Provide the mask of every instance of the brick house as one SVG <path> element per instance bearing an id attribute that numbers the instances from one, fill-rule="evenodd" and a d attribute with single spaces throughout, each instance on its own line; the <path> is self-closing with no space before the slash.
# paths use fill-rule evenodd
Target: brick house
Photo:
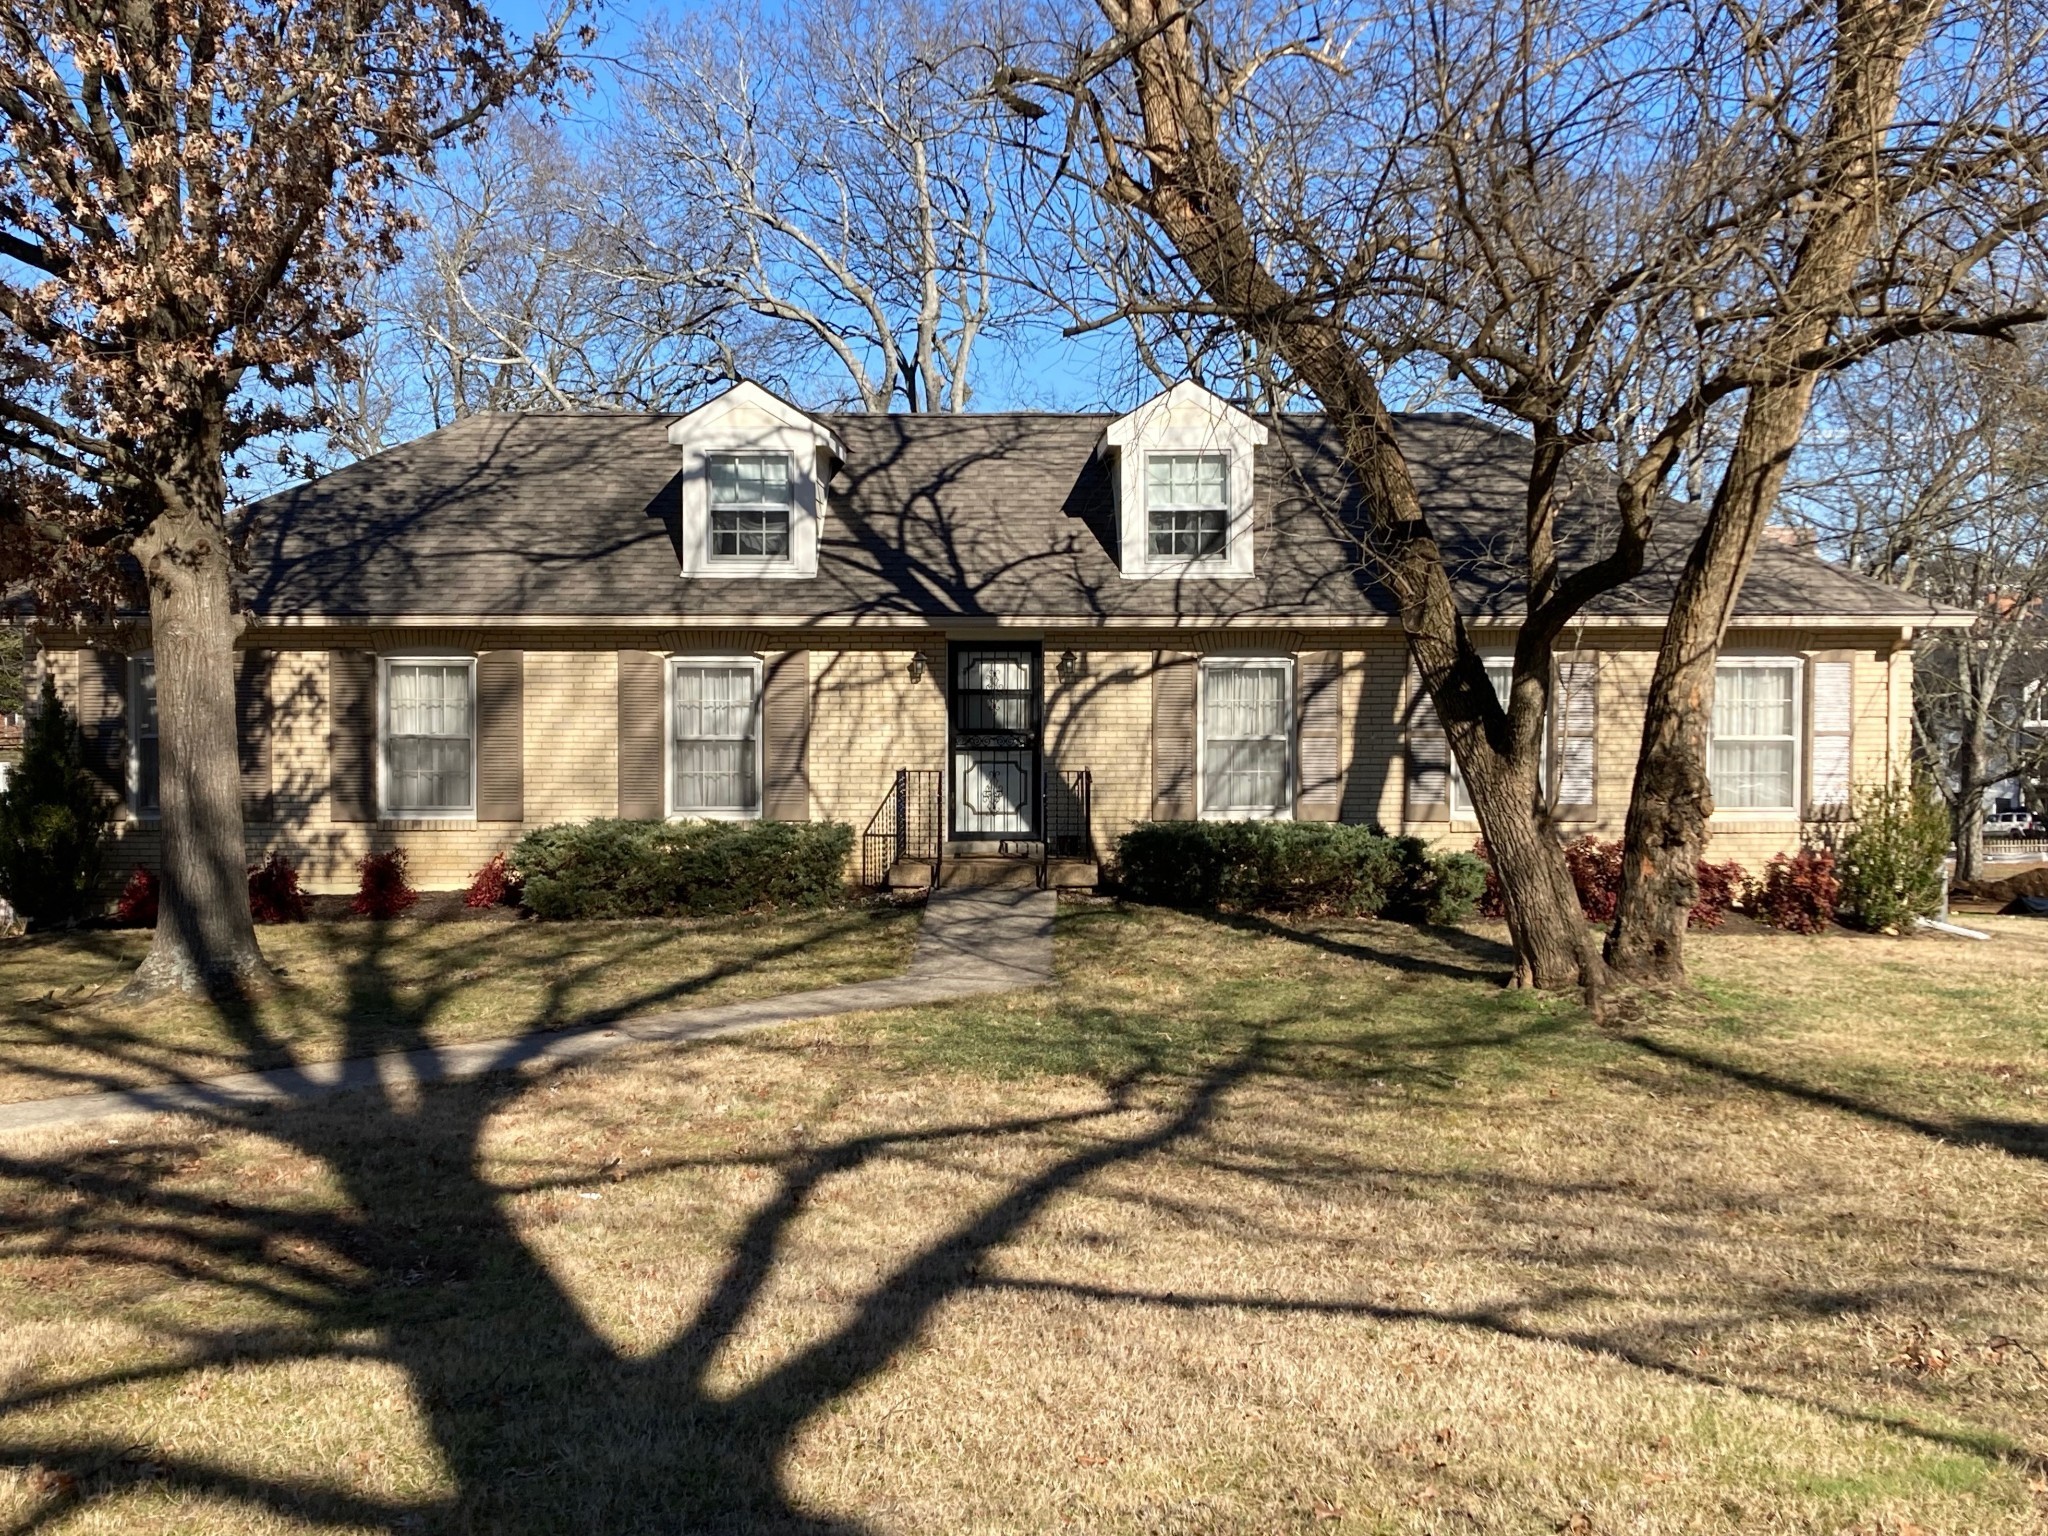
<path id="1" fill-rule="evenodd" d="M 1099 848 L 1143 818 L 1272 817 L 1374 822 L 1458 846 L 1477 832 L 1387 597 L 1363 571 L 1338 450 L 1316 416 L 1256 419 L 1187 383 L 1126 414 L 809 415 L 746 383 L 685 416 L 520 414 L 471 418 L 255 506 L 240 698 L 251 856 L 282 847 L 319 890 L 348 886 L 365 850 L 402 844 L 422 885 L 453 886 L 532 826 L 596 816 L 834 819 L 877 834 L 883 863 L 916 853 L 928 823 L 953 846 Z M 1714 716 L 1715 856 L 1757 864 L 1907 761 L 1913 633 L 1957 618 L 1786 546 L 1759 552 L 1725 649 Z M 1644 577 L 1595 604 L 1563 645 L 1547 784 L 1567 825 L 1619 834 L 1665 596 L 1696 519 L 1672 506 Z M 1506 665 L 1520 596 L 1513 577 L 1528 458 L 1524 440 L 1466 417 L 1405 417 L 1399 430 L 1479 645 Z M 53 636 L 48 662 L 84 720 L 102 772 L 123 801 L 123 860 L 153 857 L 154 747 L 146 633 Z M 1587 554 L 1611 513 L 1588 485 L 1566 517 L 1566 559 Z"/>

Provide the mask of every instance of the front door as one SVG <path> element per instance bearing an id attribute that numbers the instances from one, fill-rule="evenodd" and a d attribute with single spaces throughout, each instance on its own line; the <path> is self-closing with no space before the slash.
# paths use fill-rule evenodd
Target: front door
<path id="1" fill-rule="evenodd" d="M 957 645 L 951 648 L 951 747 L 950 788 L 952 837 L 975 840 L 1028 840 L 1034 838 L 1040 756 L 1041 649 L 1034 645 L 983 646 Z"/>

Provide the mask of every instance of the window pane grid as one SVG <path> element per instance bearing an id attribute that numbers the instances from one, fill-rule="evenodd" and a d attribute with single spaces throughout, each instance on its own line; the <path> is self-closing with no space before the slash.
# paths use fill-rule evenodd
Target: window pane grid
<path id="1" fill-rule="evenodd" d="M 472 731 L 471 671 L 467 663 L 391 662 L 386 669 L 386 751 L 388 808 L 395 812 L 459 812 L 471 809 Z"/>
<path id="2" fill-rule="evenodd" d="M 730 453 L 709 456 L 712 555 L 721 558 L 787 558 L 789 554 L 790 524 L 793 493 L 788 455 L 778 453 Z"/>
<path id="3" fill-rule="evenodd" d="M 1248 811 L 1279 815 L 1287 808 L 1289 732 L 1287 673 L 1284 668 L 1268 666 L 1213 666 L 1206 669 L 1204 681 L 1204 801 L 1210 811 Z"/>
<path id="4" fill-rule="evenodd" d="M 1215 558 L 1226 554 L 1228 515 L 1228 463 L 1226 454 L 1154 453 L 1146 458 L 1146 496 L 1148 551 L 1155 558 Z"/>
<path id="5" fill-rule="evenodd" d="M 756 743 L 757 673 L 748 666 L 681 665 L 674 669 L 672 687 L 673 763 L 672 808 L 682 814 L 697 812 L 748 813 L 759 808 Z"/>
<path id="6" fill-rule="evenodd" d="M 1795 810 L 1797 712 L 1795 667 L 1788 665 L 1724 665 L 1717 668 L 1710 751 L 1710 785 L 1717 808 L 1735 810 Z"/>

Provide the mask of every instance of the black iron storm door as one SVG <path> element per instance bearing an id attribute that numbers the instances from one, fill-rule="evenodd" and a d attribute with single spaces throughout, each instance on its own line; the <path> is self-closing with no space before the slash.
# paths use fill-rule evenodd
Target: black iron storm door
<path id="1" fill-rule="evenodd" d="M 1036 645 L 959 645 L 950 647 L 951 742 L 949 775 L 952 837 L 959 840 L 1028 841 L 1036 838 L 1042 720 L 1042 648 Z"/>

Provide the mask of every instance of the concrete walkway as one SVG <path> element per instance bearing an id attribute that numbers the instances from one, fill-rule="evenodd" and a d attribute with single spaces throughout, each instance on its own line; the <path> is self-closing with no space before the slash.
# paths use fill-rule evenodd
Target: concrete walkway
<path id="1" fill-rule="evenodd" d="M 147 1087 L 0 1105 L 0 1133 L 72 1125 L 134 1114 L 221 1111 L 306 1103 L 336 1092 L 387 1084 L 394 1088 L 574 1062 L 642 1043 L 695 1041 L 829 1016 L 946 1001 L 1040 985 L 1052 981 L 1052 931 L 1056 899 L 1050 890 L 945 888 L 930 895 L 907 972 L 895 977 L 720 1005 L 637 1016 L 609 1025 L 568 1029 Z"/>

